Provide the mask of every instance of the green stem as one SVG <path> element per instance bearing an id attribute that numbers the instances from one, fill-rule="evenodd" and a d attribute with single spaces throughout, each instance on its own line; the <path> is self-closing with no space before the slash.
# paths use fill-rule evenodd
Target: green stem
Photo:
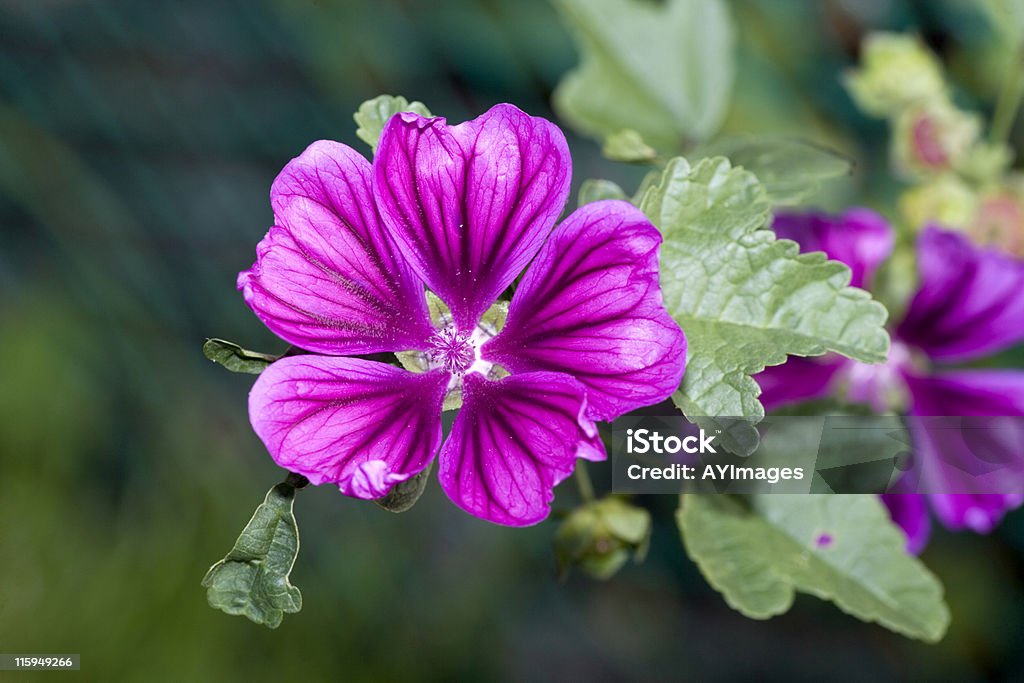
<path id="1" fill-rule="evenodd" d="M 1005 144 L 1008 140 L 1024 94 L 1024 79 L 1020 76 L 1024 68 L 1024 43 L 1022 43 L 1015 52 L 1011 63 L 1004 78 L 1000 92 L 998 96 L 990 134 L 990 141 L 995 144 Z"/>
<path id="2" fill-rule="evenodd" d="M 595 498 L 594 488 L 584 461 L 578 461 L 574 471 L 576 482 L 581 496 L 584 502 L 592 502 Z"/>

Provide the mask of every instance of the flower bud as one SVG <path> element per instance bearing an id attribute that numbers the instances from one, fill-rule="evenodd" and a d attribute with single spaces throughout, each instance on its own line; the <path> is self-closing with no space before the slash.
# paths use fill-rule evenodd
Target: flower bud
<path id="1" fill-rule="evenodd" d="M 942 96 L 946 92 L 941 66 L 933 53 L 917 37 L 888 33 L 874 33 L 864 41 L 860 68 L 849 72 L 846 77 L 845 83 L 854 100 L 865 112 L 880 117 L 896 116 L 908 106 Z"/>
<path id="2" fill-rule="evenodd" d="M 951 174 L 944 174 L 924 184 L 913 187 L 904 193 L 899 201 L 900 213 L 906 223 L 915 231 L 932 222 L 950 229 L 962 229 L 967 227 L 974 218 L 978 205 L 978 197 L 972 189 L 956 176 Z"/>
<path id="3" fill-rule="evenodd" d="M 961 111 L 945 98 L 939 98 L 932 101 L 906 109 L 895 119 L 893 141 L 893 160 L 898 171 L 908 176 L 925 176 L 963 167 L 980 137 L 981 123 L 977 115 Z"/>
<path id="4" fill-rule="evenodd" d="M 560 577 L 564 579 L 574 565 L 584 572 L 593 578 L 605 580 L 613 576 L 631 556 L 640 563 L 646 555 L 651 531 L 651 516 L 646 510 L 631 505 L 620 498 L 611 497 L 589 502 L 574 510 L 562 523 L 555 537 L 555 553 Z"/>
<path id="5" fill-rule="evenodd" d="M 395 513 L 406 512 L 416 504 L 425 491 L 433 465 L 431 462 L 423 471 L 413 477 L 394 484 L 389 492 L 382 497 L 374 499 L 374 503 L 383 508 Z"/>
<path id="6" fill-rule="evenodd" d="M 960 166 L 961 174 L 978 185 L 985 186 L 999 181 L 1005 175 L 1013 160 L 1013 152 L 1007 145 L 982 141 L 973 146 Z"/>
<path id="7" fill-rule="evenodd" d="M 1024 257 L 1024 182 L 1017 182 L 1018 187 L 1006 185 L 986 194 L 981 198 L 979 207 L 973 221 L 967 228 L 972 240 L 979 244 L 995 246 L 1008 253 Z"/>

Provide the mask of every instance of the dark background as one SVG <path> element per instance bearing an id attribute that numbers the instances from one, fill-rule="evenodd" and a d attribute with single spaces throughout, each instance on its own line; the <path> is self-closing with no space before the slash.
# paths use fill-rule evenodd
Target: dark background
<path id="1" fill-rule="evenodd" d="M 1022 679 L 1024 517 L 1015 513 L 992 538 L 939 534 L 923 557 L 946 584 L 955 623 L 940 646 L 922 646 L 845 616 L 833 606 L 802 595 L 791 613 L 768 622 L 750 621 L 728 609 L 687 559 L 672 523 L 672 497 L 644 497 L 657 519 L 650 559 L 603 584 L 574 575 L 565 586 L 555 581 L 551 521 L 526 530 L 501 529 L 470 517 L 450 505 L 434 483 L 414 511 L 397 516 L 324 488 L 301 491 L 296 507 L 304 545 L 292 581 L 304 591 L 305 608 L 274 631 L 210 610 L 199 582 L 210 563 L 222 557 L 268 487 L 283 478 L 247 425 L 246 396 L 253 377 L 229 373 L 202 358 L 203 338 L 217 335 L 263 351 L 284 349 L 246 308 L 233 283 L 271 222 L 267 189 L 280 168 L 315 138 L 339 139 L 363 150 L 350 116 L 360 102 L 381 93 L 403 94 L 458 122 L 503 100 L 548 117 L 551 88 L 576 62 L 576 51 L 553 9 L 542 0 L 221 1 L 0 0 L 0 653 L 82 653 L 81 673 L 25 674 L 25 678 L 162 681 L 265 680 L 771 680 Z M 741 66 L 727 131 L 795 133 L 839 147 L 859 160 L 856 173 L 818 198 L 832 208 L 855 202 L 885 207 L 899 190 L 887 171 L 885 126 L 858 113 L 838 82 L 865 30 L 918 28 L 941 54 L 957 80 L 959 101 L 988 112 L 999 82 L 990 27 L 971 2 L 735 0 Z M 637 172 L 600 160 L 596 143 L 571 136 L 576 183 L 590 175 L 635 182 Z M 556 504 L 566 510 L 578 499 L 567 483 Z M 600 489 L 606 471 L 592 467 Z"/>

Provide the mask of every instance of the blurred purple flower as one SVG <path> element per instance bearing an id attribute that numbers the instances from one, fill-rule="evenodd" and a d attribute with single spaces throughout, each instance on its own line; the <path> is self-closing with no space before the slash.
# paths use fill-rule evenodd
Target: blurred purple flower
<path id="1" fill-rule="evenodd" d="M 879 413 L 902 401 L 912 416 L 1024 416 L 1024 372 L 1015 370 L 953 370 L 940 367 L 944 363 L 975 360 L 1024 340 L 1024 263 L 998 250 L 978 248 L 960 234 L 929 227 L 920 234 L 917 244 L 920 284 L 902 320 L 895 327 L 889 360 L 883 365 L 868 365 L 833 355 L 814 358 L 791 358 L 784 364 L 768 368 L 757 377 L 766 411 L 790 403 L 825 397 L 842 390 L 848 400 L 869 404 Z M 853 272 L 852 285 L 867 288 L 877 267 L 888 257 L 894 244 L 891 229 L 881 216 L 865 209 L 855 209 L 835 218 L 818 213 L 777 216 L 773 227 L 779 237 L 798 241 L 803 251 L 823 251 L 831 258 L 848 264 Z M 927 494 L 933 510 L 945 527 L 986 533 L 992 530 L 1006 512 L 1024 502 L 1024 495 Z M 907 532 L 909 551 L 918 553 L 926 543 L 931 529 L 923 496 L 895 493 L 882 496 L 894 520 Z M 937 438 L 930 430 L 912 426 L 915 456 L 931 463 L 969 462 L 972 456 L 961 441 Z"/>
<path id="2" fill-rule="evenodd" d="M 571 164 L 566 141 L 556 125 L 500 104 L 476 119 L 451 127 L 442 119 L 399 113 L 385 126 L 373 164 L 350 148 L 331 141 L 316 142 L 284 168 L 270 190 L 275 223 L 257 248 L 257 262 L 237 280 L 247 303 L 277 336 L 312 353 L 278 359 L 259 376 L 249 398 L 251 424 L 278 465 L 306 476 L 313 484 L 334 483 L 347 495 L 371 500 L 424 470 L 437 455 L 442 489 L 463 510 L 496 523 L 521 527 L 547 517 L 554 487 L 573 471 L 577 457 L 606 458 L 594 423 L 667 398 L 679 385 L 685 364 L 686 338 L 663 307 L 658 280 L 659 233 L 639 210 L 623 201 L 599 201 L 580 208 L 552 230 L 569 194 Z M 480 319 L 526 266 L 500 333 Z M 346 356 L 417 351 L 426 371 L 417 374 L 382 362 Z M 445 397 L 461 394 L 462 408 L 443 446 L 441 416 Z M 424 284 L 450 308 L 450 318 L 435 327 L 428 312 Z"/>

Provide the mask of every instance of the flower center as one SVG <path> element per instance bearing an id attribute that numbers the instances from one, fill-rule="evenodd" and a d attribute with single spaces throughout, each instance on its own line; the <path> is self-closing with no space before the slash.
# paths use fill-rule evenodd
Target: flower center
<path id="1" fill-rule="evenodd" d="M 445 305 L 431 293 L 427 292 L 434 332 L 428 341 L 425 349 L 397 352 L 396 356 L 406 370 L 416 373 L 441 371 L 450 375 L 442 409 L 448 411 L 461 407 L 463 380 L 466 375 L 476 373 L 489 380 L 496 381 L 509 374 L 504 368 L 482 357 L 481 350 L 485 343 L 499 333 L 503 325 L 508 308 L 507 302 L 498 302 L 485 313 L 471 331 L 460 331 L 456 326 L 452 316 Z"/>
<path id="2" fill-rule="evenodd" d="M 472 366 L 477 359 L 478 351 L 472 342 L 471 335 L 459 332 L 453 328 L 447 328 L 437 332 L 429 341 L 430 348 L 427 352 L 427 357 L 431 366 L 436 368 L 440 367 L 452 374 L 462 375 Z"/>

